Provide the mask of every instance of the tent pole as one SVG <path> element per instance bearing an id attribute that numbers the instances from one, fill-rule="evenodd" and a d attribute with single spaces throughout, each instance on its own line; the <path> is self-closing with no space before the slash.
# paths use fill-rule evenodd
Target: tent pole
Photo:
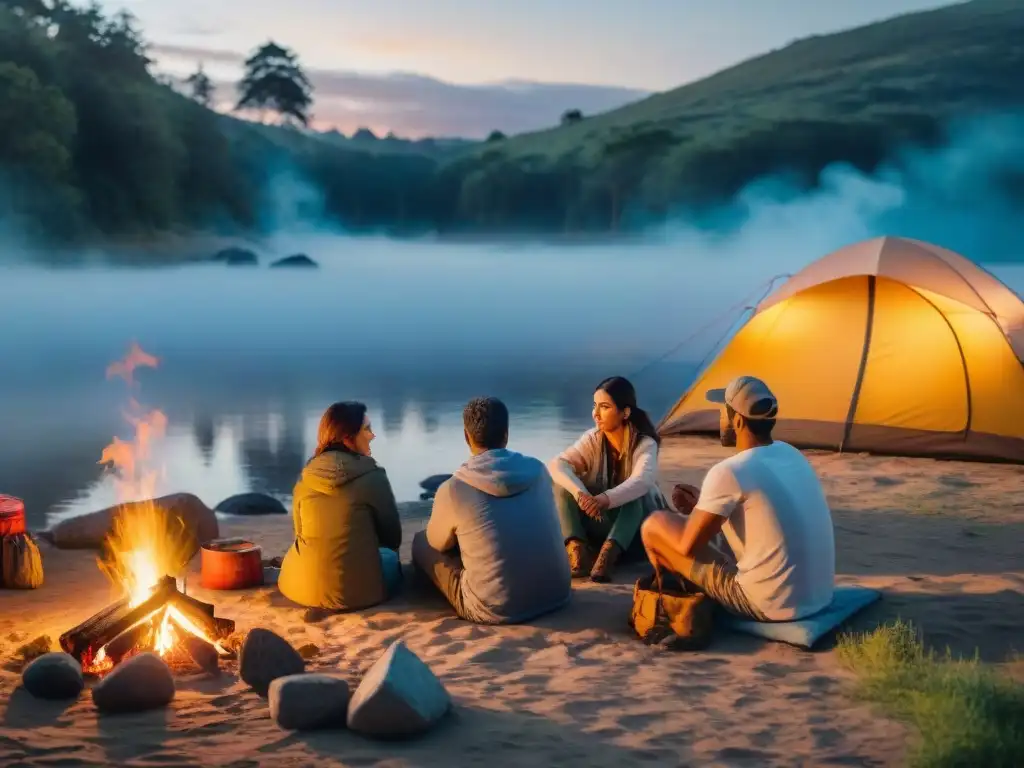
<path id="1" fill-rule="evenodd" d="M 838 447 L 838 452 L 842 453 L 850 437 L 859 401 L 862 386 L 866 371 L 872 336 L 875 309 L 876 289 L 876 276 L 868 275 L 868 301 L 867 316 L 862 354 L 847 416 L 842 439 Z"/>

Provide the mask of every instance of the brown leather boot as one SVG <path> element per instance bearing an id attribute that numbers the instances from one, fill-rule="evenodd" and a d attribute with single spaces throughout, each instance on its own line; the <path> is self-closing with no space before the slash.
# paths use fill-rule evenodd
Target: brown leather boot
<path id="1" fill-rule="evenodd" d="M 584 542 L 578 539 L 571 539 L 566 544 L 566 549 L 572 578 L 583 578 L 590 572 L 592 565 L 592 557 L 588 547 Z"/>
<path id="2" fill-rule="evenodd" d="M 592 581 L 603 583 L 611 581 L 611 574 L 620 556 L 622 551 L 618 544 L 611 540 L 606 540 L 603 545 L 591 570 L 590 575 Z"/>

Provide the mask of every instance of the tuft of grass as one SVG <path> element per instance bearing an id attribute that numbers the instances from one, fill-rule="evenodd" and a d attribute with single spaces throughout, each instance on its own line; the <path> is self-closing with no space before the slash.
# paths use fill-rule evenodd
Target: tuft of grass
<path id="1" fill-rule="evenodd" d="M 1008 677 L 1000 677 L 997 672 L 977 659 L 956 659 L 948 652 L 943 657 L 926 650 L 918 631 L 911 623 L 898 620 L 865 634 L 841 636 L 837 649 L 840 661 L 859 677 L 859 695 L 880 704 L 896 716 L 912 724 L 920 732 L 920 741 L 911 755 L 911 764 L 920 768 L 1016 768 L 1024 765 L 1024 686 Z"/>

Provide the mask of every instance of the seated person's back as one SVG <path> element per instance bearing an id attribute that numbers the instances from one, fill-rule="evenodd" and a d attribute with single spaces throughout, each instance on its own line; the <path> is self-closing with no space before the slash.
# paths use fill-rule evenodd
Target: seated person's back
<path id="1" fill-rule="evenodd" d="M 437 491 L 426 530 L 415 535 L 412 544 L 413 562 L 445 596 L 460 618 L 480 623 L 495 624 L 524 622 L 564 606 L 571 598 L 571 579 L 556 510 L 551 476 L 539 460 L 508 450 L 509 420 L 507 407 L 497 398 L 475 398 L 464 408 L 464 434 L 471 456 Z"/>
<path id="2" fill-rule="evenodd" d="M 726 517 L 722 531 L 737 560 L 737 581 L 751 602 L 770 620 L 789 620 L 809 615 L 826 607 L 832 599 L 835 568 L 834 534 L 830 510 L 822 487 L 816 473 L 802 453 L 787 443 L 776 441 L 734 454 L 713 467 L 705 478 L 697 505 L 699 509 Z"/>
<path id="3" fill-rule="evenodd" d="M 396 586 L 397 551 L 401 543 L 402 532 L 395 499 L 386 474 L 370 455 L 369 443 L 373 436 L 363 405 L 358 403 L 337 403 L 327 410 L 321 422 L 316 453 L 304 468 L 294 491 L 293 509 L 295 540 L 283 560 L 278 586 L 284 596 L 301 605 L 328 610 L 357 610 L 383 602 Z"/>
<path id="4" fill-rule="evenodd" d="M 451 536 L 456 537 L 464 569 L 463 592 L 467 612 L 479 616 L 478 621 L 518 622 L 559 607 L 568 601 L 571 593 L 571 582 L 554 500 L 551 479 L 544 464 L 538 460 L 506 449 L 494 449 L 474 456 L 458 469 L 438 490 L 427 532 L 427 540 L 435 549 L 444 550 Z"/>
<path id="5" fill-rule="evenodd" d="M 721 405 L 720 433 L 723 445 L 738 452 L 709 469 L 696 499 L 689 489 L 679 497 L 690 497 L 688 518 L 662 511 L 652 514 L 642 527 L 643 544 L 653 565 L 679 575 L 735 615 L 760 621 L 787 621 L 802 618 L 824 609 L 832 601 L 835 569 L 835 548 L 831 513 L 822 487 L 814 469 L 798 449 L 772 438 L 779 407 L 776 398 L 764 382 L 748 375 L 735 378 L 726 388 L 707 391 L 707 399 Z M 728 547 L 711 544 L 721 531 Z"/>

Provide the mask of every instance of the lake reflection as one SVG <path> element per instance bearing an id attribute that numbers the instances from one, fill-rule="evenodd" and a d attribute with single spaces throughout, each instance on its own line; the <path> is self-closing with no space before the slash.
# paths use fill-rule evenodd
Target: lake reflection
<path id="1" fill-rule="evenodd" d="M 315 446 L 320 410 L 294 407 L 288 412 L 281 411 L 194 416 L 192 423 L 173 423 L 157 446 L 161 475 L 156 492 L 167 493 L 185 489 L 195 493 L 211 504 L 242 490 L 252 490 L 270 494 L 288 502 L 298 473 Z M 369 413 L 378 437 L 373 444 L 374 456 L 387 470 L 398 500 L 418 499 L 420 480 L 431 474 L 451 471 L 468 457 L 463 437 L 459 403 L 436 403 L 428 410 L 419 403 L 408 402 L 403 412 L 386 414 L 378 403 L 371 404 Z M 513 407 L 513 432 L 510 448 L 546 458 L 590 425 L 586 417 L 565 420 L 557 408 L 549 404 Z M 76 498 L 59 502 L 51 509 L 49 521 L 114 504 L 119 499 L 112 477 L 102 478 Z"/>
<path id="2" fill-rule="evenodd" d="M 212 506 L 229 495 L 251 489 L 273 494 L 288 503 L 298 473 L 314 447 L 317 422 L 325 406 L 340 398 L 366 401 L 377 433 L 373 454 L 387 470 L 399 501 L 418 499 L 421 478 L 455 469 L 467 456 L 461 425 L 462 406 L 474 395 L 496 395 L 508 403 L 512 418 L 510 448 L 548 460 L 590 425 L 592 387 L 606 375 L 630 375 L 653 418 L 658 419 L 688 384 L 697 364 L 736 320 L 743 299 L 754 300 L 770 276 L 798 268 L 849 239 L 839 234 L 834 243 L 809 242 L 778 257 L 740 260 L 716 254 L 680 254 L 675 247 L 521 248 L 326 240 L 295 244 L 321 261 L 321 270 L 289 273 L 208 265 L 139 270 L 15 268 L 0 270 L 0 491 L 26 498 L 31 526 L 39 528 L 56 517 L 102 508 L 116 501 L 115 488 L 96 462 L 113 436 L 132 437 L 123 415 L 130 395 L 123 382 L 103 379 L 107 364 L 123 357 L 132 339 L 162 360 L 158 369 L 140 371 L 138 397 L 146 405 L 168 415 L 168 433 L 158 448 L 159 492 L 190 491 Z M 1019 292 L 1024 286 L 1024 269 L 1006 265 L 993 270 Z"/>

